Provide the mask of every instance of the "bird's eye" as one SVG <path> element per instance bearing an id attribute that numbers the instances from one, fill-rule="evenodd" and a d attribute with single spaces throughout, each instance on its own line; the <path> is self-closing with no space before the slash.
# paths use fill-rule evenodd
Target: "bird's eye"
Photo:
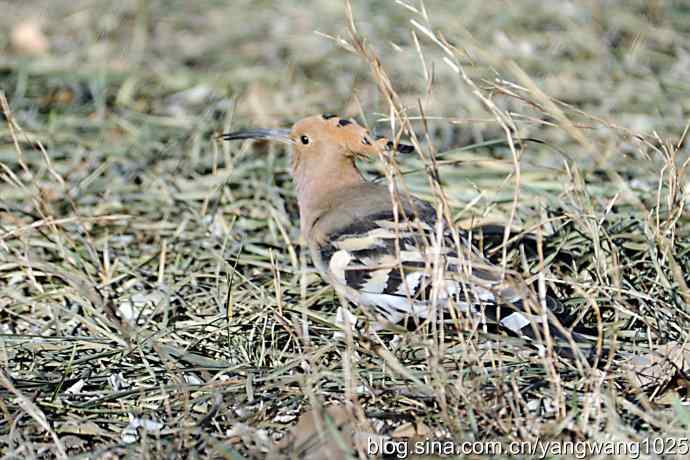
<path id="1" fill-rule="evenodd" d="M 365 145 L 371 145 L 371 143 L 366 136 L 362 138 L 362 143 Z"/>
<path id="2" fill-rule="evenodd" d="M 300 138 L 301 143 L 305 145 L 309 144 L 310 140 L 309 139 L 306 135 L 301 135 Z"/>

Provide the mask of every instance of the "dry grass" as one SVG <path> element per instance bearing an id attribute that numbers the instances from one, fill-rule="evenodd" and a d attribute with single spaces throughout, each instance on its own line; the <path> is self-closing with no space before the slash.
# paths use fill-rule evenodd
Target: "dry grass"
<path id="1" fill-rule="evenodd" d="M 116 456 L 262 458 L 308 408 L 349 401 L 370 429 L 383 436 L 413 435 L 475 441 L 637 441 L 657 437 L 689 438 L 688 373 L 690 314 L 690 220 L 688 216 L 688 125 L 690 118 L 690 10 L 683 1 L 528 2 L 354 2 L 352 16 L 341 2 L 315 0 L 301 10 L 286 2 L 62 1 L 1 2 L 0 71 L 4 118 L 0 133 L 0 458 Z M 376 340 L 356 336 L 334 341 L 337 298 L 315 273 L 300 242 L 295 198 L 281 145 L 220 145 L 213 134 L 244 126 L 287 126 L 300 117 L 328 111 L 355 116 L 370 126 L 414 139 L 421 156 L 365 166 L 372 177 L 402 176 L 408 189 L 441 205 L 460 227 L 497 222 L 537 235 L 536 240 L 502 246 L 502 233 L 485 250 L 539 288 L 559 295 L 568 311 L 616 353 L 596 363 L 540 355 L 532 343 L 488 332 L 426 326 L 419 331 L 382 333 Z M 41 21 L 51 50 L 32 57 L 10 40 L 10 31 L 25 18 Z"/>

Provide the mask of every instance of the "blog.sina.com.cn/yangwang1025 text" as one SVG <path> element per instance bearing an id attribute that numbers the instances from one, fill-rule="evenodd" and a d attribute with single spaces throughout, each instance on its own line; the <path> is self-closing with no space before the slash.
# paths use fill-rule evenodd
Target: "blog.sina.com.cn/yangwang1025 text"
<path id="1" fill-rule="evenodd" d="M 496 441 L 463 441 L 426 439 L 417 441 L 384 439 L 383 437 L 369 437 L 367 444 L 367 455 L 372 456 L 392 456 L 403 459 L 411 455 L 470 455 L 493 456 L 507 455 L 512 456 L 527 456 L 544 459 L 548 456 L 569 456 L 582 459 L 594 456 L 623 456 L 636 460 L 642 456 L 657 455 L 674 455 L 685 456 L 690 455 L 690 438 L 664 437 L 649 438 L 638 441 L 609 440 L 593 441 L 513 441 L 508 443 Z"/>

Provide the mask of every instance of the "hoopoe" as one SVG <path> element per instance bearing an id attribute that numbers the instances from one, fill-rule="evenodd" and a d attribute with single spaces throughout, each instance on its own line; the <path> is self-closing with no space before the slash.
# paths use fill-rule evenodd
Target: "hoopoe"
<path id="1" fill-rule="evenodd" d="M 386 138 L 374 139 L 366 129 L 352 121 L 328 113 L 301 119 L 290 129 L 249 129 L 221 135 L 226 140 L 263 139 L 283 142 L 292 145 L 291 174 L 295 182 L 300 216 L 300 229 L 308 244 L 316 270 L 345 298 L 371 312 L 382 322 L 398 323 L 405 318 L 427 318 L 434 307 L 443 310 L 455 307 L 456 311 L 476 313 L 483 321 L 494 323 L 518 335 L 532 337 L 547 316 L 527 287 L 478 254 L 465 239 L 456 240 L 432 204 L 413 196 L 393 196 L 386 185 L 366 181 L 354 160 L 393 152 L 408 153 L 415 150 L 412 146 L 394 143 Z"/>

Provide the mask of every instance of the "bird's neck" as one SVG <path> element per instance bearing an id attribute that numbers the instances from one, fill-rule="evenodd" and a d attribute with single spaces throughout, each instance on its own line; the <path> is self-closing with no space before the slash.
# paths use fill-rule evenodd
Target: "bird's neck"
<path id="1" fill-rule="evenodd" d="M 298 204 L 300 212 L 300 225 L 303 235 L 307 235 L 320 215 L 330 209 L 339 192 L 366 182 L 361 173 L 357 168 L 353 160 L 344 158 L 337 161 L 331 161 L 327 158 L 323 158 L 318 164 L 293 163 L 292 173 L 295 180 Z"/>

